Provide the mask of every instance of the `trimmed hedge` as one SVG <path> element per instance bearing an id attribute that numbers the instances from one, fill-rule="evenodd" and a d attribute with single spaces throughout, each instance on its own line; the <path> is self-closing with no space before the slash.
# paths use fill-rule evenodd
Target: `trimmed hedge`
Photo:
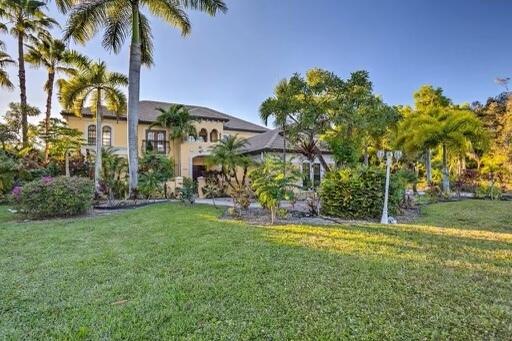
<path id="1" fill-rule="evenodd" d="M 320 186 L 321 214 L 329 216 L 351 219 L 358 219 L 377 218 L 381 215 L 384 197 L 385 173 L 383 169 L 375 167 L 367 168 L 347 168 L 329 172 L 322 181 Z M 404 182 L 398 175 L 392 175 L 391 180 L 388 205 L 390 212 L 395 213 L 404 194 Z"/>
<path id="2" fill-rule="evenodd" d="M 82 214 L 92 207 L 94 195 L 94 189 L 93 182 L 87 178 L 77 177 L 62 177 L 44 177 L 38 180 L 26 184 L 22 187 L 13 189 L 13 198 L 18 209 L 21 213 L 30 217 L 35 218 L 68 217 Z"/>

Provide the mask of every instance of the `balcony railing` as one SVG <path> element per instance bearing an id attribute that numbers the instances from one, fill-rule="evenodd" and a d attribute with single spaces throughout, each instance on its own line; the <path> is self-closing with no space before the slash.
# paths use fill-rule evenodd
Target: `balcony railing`
<path id="1" fill-rule="evenodd" d="M 169 153 L 170 149 L 170 146 L 169 141 L 163 140 L 165 141 L 159 140 L 143 140 L 142 143 L 142 152 L 152 151 L 161 154 L 165 154 Z"/>

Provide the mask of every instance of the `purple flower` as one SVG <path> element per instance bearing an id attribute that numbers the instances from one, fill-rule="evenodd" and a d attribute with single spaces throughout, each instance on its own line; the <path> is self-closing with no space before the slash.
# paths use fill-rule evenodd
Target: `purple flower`
<path id="1" fill-rule="evenodd" d="M 46 185 L 52 182 L 53 178 L 50 176 L 45 176 L 41 178 L 43 183 L 44 184 Z"/>
<path id="2" fill-rule="evenodd" d="M 21 196 L 22 188 L 21 186 L 15 186 L 12 190 L 11 194 L 16 201 L 19 201 Z"/>

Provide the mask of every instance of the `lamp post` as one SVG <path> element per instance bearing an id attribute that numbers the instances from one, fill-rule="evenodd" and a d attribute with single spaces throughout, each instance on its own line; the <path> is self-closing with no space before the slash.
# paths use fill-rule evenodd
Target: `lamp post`
<path id="1" fill-rule="evenodd" d="M 395 152 L 389 151 L 380 150 L 376 153 L 378 157 L 381 162 L 385 155 L 386 157 L 386 172 L 385 189 L 384 202 L 381 220 L 381 224 L 389 224 L 388 209 L 389 188 L 390 178 L 390 171 L 393 159 L 393 156 L 397 161 L 402 157 L 402 152 L 398 150 L 394 151 Z"/>

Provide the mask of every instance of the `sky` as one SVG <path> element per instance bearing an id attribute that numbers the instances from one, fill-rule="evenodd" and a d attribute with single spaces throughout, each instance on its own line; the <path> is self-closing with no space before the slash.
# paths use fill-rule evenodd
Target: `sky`
<path id="1" fill-rule="evenodd" d="M 193 30 L 190 36 L 183 38 L 177 30 L 165 24 L 157 18 L 152 18 L 155 52 L 155 66 L 142 69 L 141 86 L 141 99 L 156 100 L 207 106 L 261 124 L 258 114 L 259 105 L 271 95 L 278 81 L 291 76 L 295 72 L 303 73 L 313 67 L 325 68 L 346 79 L 354 70 L 368 70 L 376 92 L 389 104 L 411 104 L 413 92 L 424 83 L 442 87 L 446 95 L 456 103 L 482 101 L 505 90 L 494 82 L 496 78 L 512 76 L 512 45 L 509 40 L 512 35 L 512 0 L 238 0 L 224 0 L 229 8 L 228 13 L 210 17 L 200 12 L 189 12 Z M 117 56 L 102 49 L 100 35 L 83 46 L 71 46 L 92 58 L 105 60 L 111 70 L 128 73 L 128 44 Z M 42 89 L 47 73 L 29 67 L 27 76 L 28 102 L 44 111 L 45 95 Z M 9 102 L 19 101 L 19 92 L 0 89 L 0 113 L 4 113 Z M 64 25 L 66 18 L 50 4 L 47 12 Z M 8 52 L 15 57 L 15 41 L 3 34 L 0 39 L 6 41 Z M 59 117 L 60 108 L 55 97 L 53 116 Z M 16 68 L 9 68 L 12 79 L 17 83 Z"/>

